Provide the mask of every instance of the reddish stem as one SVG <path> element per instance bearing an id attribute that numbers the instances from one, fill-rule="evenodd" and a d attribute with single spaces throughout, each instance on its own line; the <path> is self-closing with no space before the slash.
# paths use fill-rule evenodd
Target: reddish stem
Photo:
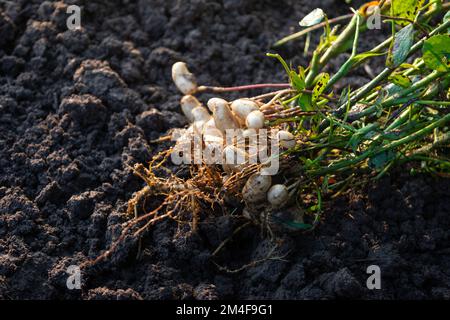
<path id="1" fill-rule="evenodd" d="M 256 89 L 263 88 L 289 88 L 291 85 L 288 83 L 263 83 L 261 84 L 253 84 L 240 86 L 230 87 L 220 87 L 200 86 L 197 91 L 198 92 L 210 91 L 215 92 L 225 92 L 240 91 Z"/>

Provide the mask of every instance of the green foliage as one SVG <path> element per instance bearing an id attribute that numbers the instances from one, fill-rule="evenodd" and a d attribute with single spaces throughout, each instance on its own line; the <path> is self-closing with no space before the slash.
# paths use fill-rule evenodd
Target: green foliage
<path id="1" fill-rule="evenodd" d="M 364 140 L 368 140 L 370 139 L 376 134 L 375 131 L 379 126 L 377 123 L 373 123 L 365 126 L 359 129 L 355 132 L 353 134 L 349 140 L 347 145 L 351 147 L 354 152 L 356 152 L 358 148 L 358 147 Z"/>
<path id="2" fill-rule="evenodd" d="M 354 172 L 365 172 L 377 178 L 385 174 L 393 165 L 420 160 L 420 169 L 435 174 L 450 175 L 450 162 L 448 155 L 450 144 L 450 115 L 449 110 L 450 86 L 450 13 L 445 13 L 450 7 L 448 3 L 435 6 L 429 4 L 428 11 L 419 9 L 424 8 L 424 0 L 393 0 L 391 14 L 398 30 L 393 37 L 369 51 L 357 54 L 358 36 L 365 17 L 354 16 L 347 27 L 343 28 L 340 34 L 330 34 L 329 28 L 325 27 L 319 44 L 307 69 L 300 68 L 301 73 L 288 68 L 288 74 L 292 87 L 296 92 L 284 99 L 290 103 L 294 101 L 302 111 L 316 112 L 315 114 L 291 118 L 285 123 L 291 131 L 297 133 L 303 144 L 288 154 L 296 156 L 302 167 L 301 175 L 309 178 L 301 190 L 313 190 L 315 185 L 320 185 L 323 192 L 346 188 L 352 179 L 361 177 Z M 364 63 L 374 58 L 386 55 L 385 63 L 387 67 L 367 83 L 351 87 L 346 87 L 334 95 L 335 85 Z M 347 50 L 353 41 L 352 54 L 337 72 L 331 75 L 323 70 L 329 60 Z M 429 25 L 430 18 L 438 14 L 445 16 L 440 25 Z M 310 23 L 317 23 L 321 21 L 318 14 L 315 21 L 310 15 L 305 18 Z M 307 213 L 317 209 L 317 205 L 308 207 Z M 333 176 L 342 181 L 331 183 Z M 416 55 L 422 49 L 422 56 Z M 417 58 L 410 62 L 412 56 Z M 286 69 L 286 62 L 282 62 Z"/>
<path id="3" fill-rule="evenodd" d="M 299 73 L 296 73 L 296 71 L 291 69 L 283 58 L 278 54 L 267 53 L 267 56 L 272 57 L 278 59 L 283 66 L 289 78 L 289 80 L 293 88 L 298 89 L 296 90 L 301 91 L 306 88 L 305 87 L 305 75 L 304 70 L 301 66 L 299 69 Z"/>
<path id="4" fill-rule="evenodd" d="M 312 101 L 315 102 L 324 91 L 328 82 L 330 79 L 330 77 L 328 73 L 322 73 L 318 75 L 316 83 L 313 90 L 312 97 Z"/>
<path id="5" fill-rule="evenodd" d="M 389 150 L 376 154 L 369 158 L 368 165 L 372 168 L 378 170 L 383 169 L 389 162 L 393 160 L 396 156 L 395 152 L 391 150 Z"/>
<path id="6" fill-rule="evenodd" d="M 357 64 L 374 57 L 381 56 L 385 55 L 385 53 L 379 52 L 366 52 L 364 53 L 358 54 L 353 57 L 352 60 L 352 64 Z"/>
<path id="7" fill-rule="evenodd" d="M 423 45 L 422 50 L 423 55 L 423 59 L 426 65 L 431 69 L 444 72 L 449 70 L 450 65 L 450 35 L 448 34 L 446 35 L 436 35 L 426 40 Z"/>
<path id="8" fill-rule="evenodd" d="M 391 0 L 392 11 L 392 15 L 396 17 L 405 18 L 405 19 L 414 20 L 417 14 L 424 4 L 425 0 Z M 404 26 L 409 23 L 405 21 L 395 21 L 396 24 Z"/>
<path id="9" fill-rule="evenodd" d="M 292 86 L 299 91 L 302 91 L 306 87 L 304 74 L 300 73 L 301 74 L 297 74 L 295 71 L 291 70 L 290 73 L 289 73 Z"/>
<path id="10" fill-rule="evenodd" d="M 414 42 L 414 27 L 411 23 L 403 28 L 395 34 L 394 40 L 391 44 L 388 55 L 387 64 L 390 67 L 397 67 L 405 61 L 409 54 L 409 52 Z"/>
<path id="11" fill-rule="evenodd" d="M 311 96 L 310 94 L 303 94 L 298 98 L 297 102 L 303 111 L 311 111 L 314 109 L 313 106 Z"/>
<path id="12" fill-rule="evenodd" d="M 399 73 L 395 73 L 388 77 L 388 80 L 393 81 L 391 82 L 401 87 L 406 88 L 410 87 L 412 84 L 412 83 L 408 76 Z"/>

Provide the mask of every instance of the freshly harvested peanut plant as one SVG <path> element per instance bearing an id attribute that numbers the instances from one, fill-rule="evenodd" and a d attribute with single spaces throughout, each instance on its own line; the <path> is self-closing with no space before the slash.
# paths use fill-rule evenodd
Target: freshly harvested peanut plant
<path id="1" fill-rule="evenodd" d="M 323 28 L 324 32 L 308 66 L 291 67 L 277 54 L 267 54 L 279 60 L 286 71 L 289 83 L 256 84 L 225 88 L 221 87 L 200 86 L 184 62 L 174 63 L 172 70 L 173 82 L 184 95 L 180 100 L 181 110 L 191 124 L 187 129 L 173 136 L 176 144 L 166 152 L 158 154 L 146 169 L 143 165 L 136 165 L 134 170 L 148 185 L 129 202 L 129 213 L 136 216 L 126 224 L 119 243 L 132 231 L 134 237 L 141 236 L 149 226 L 164 218 L 171 218 L 195 230 L 200 219 L 207 213 L 228 211 L 246 218 L 262 227 L 264 233 L 276 238 L 276 233 L 291 230 L 307 230 L 313 228 L 319 220 L 326 199 L 343 192 L 351 185 L 379 178 L 396 165 L 409 163 L 412 171 L 419 170 L 444 177 L 450 176 L 449 146 L 450 21 L 449 4 L 438 0 L 392 0 L 369 3 L 351 14 L 329 20 L 322 10 L 315 10 L 301 21 L 304 30 L 279 41 L 276 45 L 283 45 L 316 29 Z M 364 32 L 374 32 L 367 29 L 367 21 L 374 18 L 373 14 L 380 14 L 384 22 L 391 24 L 392 36 L 366 52 L 358 52 L 359 37 Z M 368 82 L 357 88 L 348 87 L 338 92 L 334 91 L 335 85 L 357 68 L 384 56 L 385 68 Z M 168 177 L 159 177 L 155 172 L 163 168 L 172 153 L 183 158 L 190 170 L 190 178 L 183 179 L 170 172 Z M 205 105 L 196 98 L 204 92 L 220 93 L 275 88 L 273 92 L 227 101 L 220 97 L 211 98 Z M 329 74 L 322 71 L 330 60 L 348 51 L 351 55 L 335 74 Z M 195 152 L 208 152 L 216 161 L 191 161 Z M 144 200 L 150 197 L 161 197 L 160 205 L 148 212 Z M 345 27 L 331 29 L 331 23 L 351 19 Z M 277 170 L 268 172 L 269 162 L 277 161 Z"/>

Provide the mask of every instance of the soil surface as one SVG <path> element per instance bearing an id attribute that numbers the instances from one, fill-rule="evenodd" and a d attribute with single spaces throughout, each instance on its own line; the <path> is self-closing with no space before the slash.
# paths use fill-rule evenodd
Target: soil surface
<path id="1" fill-rule="evenodd" d="M 332 17 L 348 12 L 347 5 L 341 0 L 306 1 L 228 0 L 218 1 L 128 0 L 50 1 L 17 0 L 0 2 L 0 299 L 207 299 L 226 298 L 249 299 L 327 299 L 331 298 L 394 299 L 450 299 L 450 232 L 449 181 L 397 171 L 373 185 L 349 193 L 330 203 L 319 226 L 312 233 L 283 236 L 278 253 L 288 255 L 282 260 L 270 260 L 235 274 L 220 271 L 211 259 L 211 252 L 243 222 L 228 215 L 208 218 L 192 236 L 179 236 L 175 223 L 166 220 L 153 227 L 143 239 L 141 257 L 137 259 L 137 241 L 125 241 L 110 258 L 82 273 L 82 290 L 69 290 L 66 285 L 68 267 L 96 257 L 107 249 L 121 232 L 128 201 L 144 184 L 131 173 L 130 166 L 147 161 L 164 146 L 148 143 L 174 127 L 181 127 L 187 123 L 179 111 L 179 95 L 170 78 L 170 65 L 179 60 L 186 61 L 202 84 L 225 85 L 285 81 L 283 70 L 277 62 L 264 56 L 277 39 L 298 29 L 298 20 L 319 4 Z M 220 255 L 218 262 L 232 269 L 265 257 L 271 248 L 271 242 L 259 236 L 258 227 L 249 227 L 236 236 Z M 66 8 L 71 4 L 82 6 L 82 30 L 71 31 L 66 28 Z M 305 64 L 302 40 L 281 48 L 280 53 L 295 64 Z M 381 290 L 368 290 L 366 268 L 375 264 L 381 269 Z M 352 75 L 349 82 L 359 84 L 370 78 L 362 71 Z M 381 34 L 365 36 L 365 46 L 371 47 Z M 329 66 L 332 71 L 340 60 Z"/>

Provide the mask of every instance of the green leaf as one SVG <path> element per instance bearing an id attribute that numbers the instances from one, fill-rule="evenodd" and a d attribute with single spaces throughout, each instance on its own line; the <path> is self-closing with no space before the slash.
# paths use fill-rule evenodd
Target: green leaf
<path id="1" fill-rule="evenodd" d="M 396 94 L 402 91 L 403 89 L 402 87 L 394 83 L 389 83 L 384 89 L 388 96 L 391 96 Z"/>
<path id="2" fill-rule="evenodd" d="M 301 66 L 298 67 L 299 71 L 298 73 L 301 78 L 304 79 L 305 79 L 306 75 L 305 77 L 305 69 Z"/>
<path id="3" fill-rule="evenodd" d="M 406 136 L 407 134 L 407 133 L 400 131 L 392 131 L 384 134 L 382 136 L 383 139 L 391 141 L 400 139 Z"/>
<path id="4" fill-rule="evenodd" d="M 294 71 L 292 70 L 290 73 L 290 78 L 292 86 L 296 89 L 300 91 L 304 89 L 305 89 L 306 83 L 305 85 L 305 80 L 298 74 Z"/>
<path id="5" fill-rule="evenodd" d="M 299 68 L 299 74 L 292 70 L 291 69 L 283 58 L 278 54 L 267 53 L 266 55 L 270 57 L 275 58 L 281 63 L 285 70 L 288 76 L 292 86 L 293 87 L 300 91 L 304 89 L 305 89 L 305 83 L 304 78 L 305 78 L 304 74 L 304 70 L 301 68 Z"/>
<path id="6" fill-rule="evenodd" d="M 322 9 L 318 8 L 315 9 L 307 15 L 299 22 L 300 26 L 305 27 L 309 27 L 315 25 L 319 23 L 324 19 L 325 15 Z"/>
<path id="7" fill-rule="evenodd" d="M 350 87 L 346 87 L 342 90 L 341 95 L 340 95 L 338 104 L 341 105 L 345 103 L 348 103 L 351 91 Z"/>
<path id="8" fill-rule="evenodd" d="M 368 163 L 369 167 L 373 168 L 378 170 L 379 169 L 383 168 L 385 165 L 396 157 L 396 153 L 391 150 L 388 150 L 377 154 L 370 158 Z"/>
<path id="9" fill-rule="evenodd" d="M 406 76 L 401 74 L 394 74 L 396 73 L 390 75 L 388 79 L 395 84 L 404 88 L 407 88 L 411 86 L 412 84 L 411 80 Z"/>
<path id="10" fill-rule="evenodd" d="M 424 4 L 425 0 L 391 0 L 392 11 L 392 15 L 396 17 L 406 18 L 407 19 L 414 20 L 419 10 Z M 402 26 L 406 26 L 410 22 L 404 21 L 394 21 L 394 23 Z"/>
<path id="11" fill-rule="evenodd" d="M 355 63 L 359 63 L 367 59 L 372 57 L 385 55 L 386 53 L 367 52 L 366 52 L 364 53 L 358 54 L 352 58 L 352 62 Z"/>
<path id="12" fill-rule="evenodd" d="M 315 109 L 312 106 L 311 95 L 309 94 L 302 94 L 299 98 L 297 102 L 300 107 L 301 107 L 303 111 L 311 111 Z"/>
<path id="13" fill-rule="evenodd" d="M 328 73 L 322 73 L 318 76 L 318 80 L 313 90 L 312 99 L 313 102 L 317 100 L 318 97 L 322 94 L 325 89 L 330 77 Z"/>
<path id="14" fill-rule="evenodd" d="M 424 42 L 422 49 L 423 59 L 427 67 L 431 69 L 444 72 L 447 71 L 450 66 L 450 35 L 435 35 Z"/>
<path id="15" fill-rule="evenodd" d="M 405 27 L 395 34 L 393 42 L 391 44 L 388 55 L 387 65 L 391 67 L 397 67 L 405 61 L 414 42 L 414 29 L 412 24 L 410 24 Z"/>
<path id="16" fill-rule="evenodd" d="M 357 130 L 352 136 L 349 141 L 347 145 L 351 147 L 353 151 L 356 151 L 358 146 L 362 141 L 367 140 L 374 136 L 379 125 L 377 123 L 373 123 Z"/>
<path id="17" fill-rule="evenodd" d="M 419 70 L 421 69 L 416 66 L 412 64 L 407 63 L 403 63 L 398 67 L 405 69 L 410 69 Z"/>

